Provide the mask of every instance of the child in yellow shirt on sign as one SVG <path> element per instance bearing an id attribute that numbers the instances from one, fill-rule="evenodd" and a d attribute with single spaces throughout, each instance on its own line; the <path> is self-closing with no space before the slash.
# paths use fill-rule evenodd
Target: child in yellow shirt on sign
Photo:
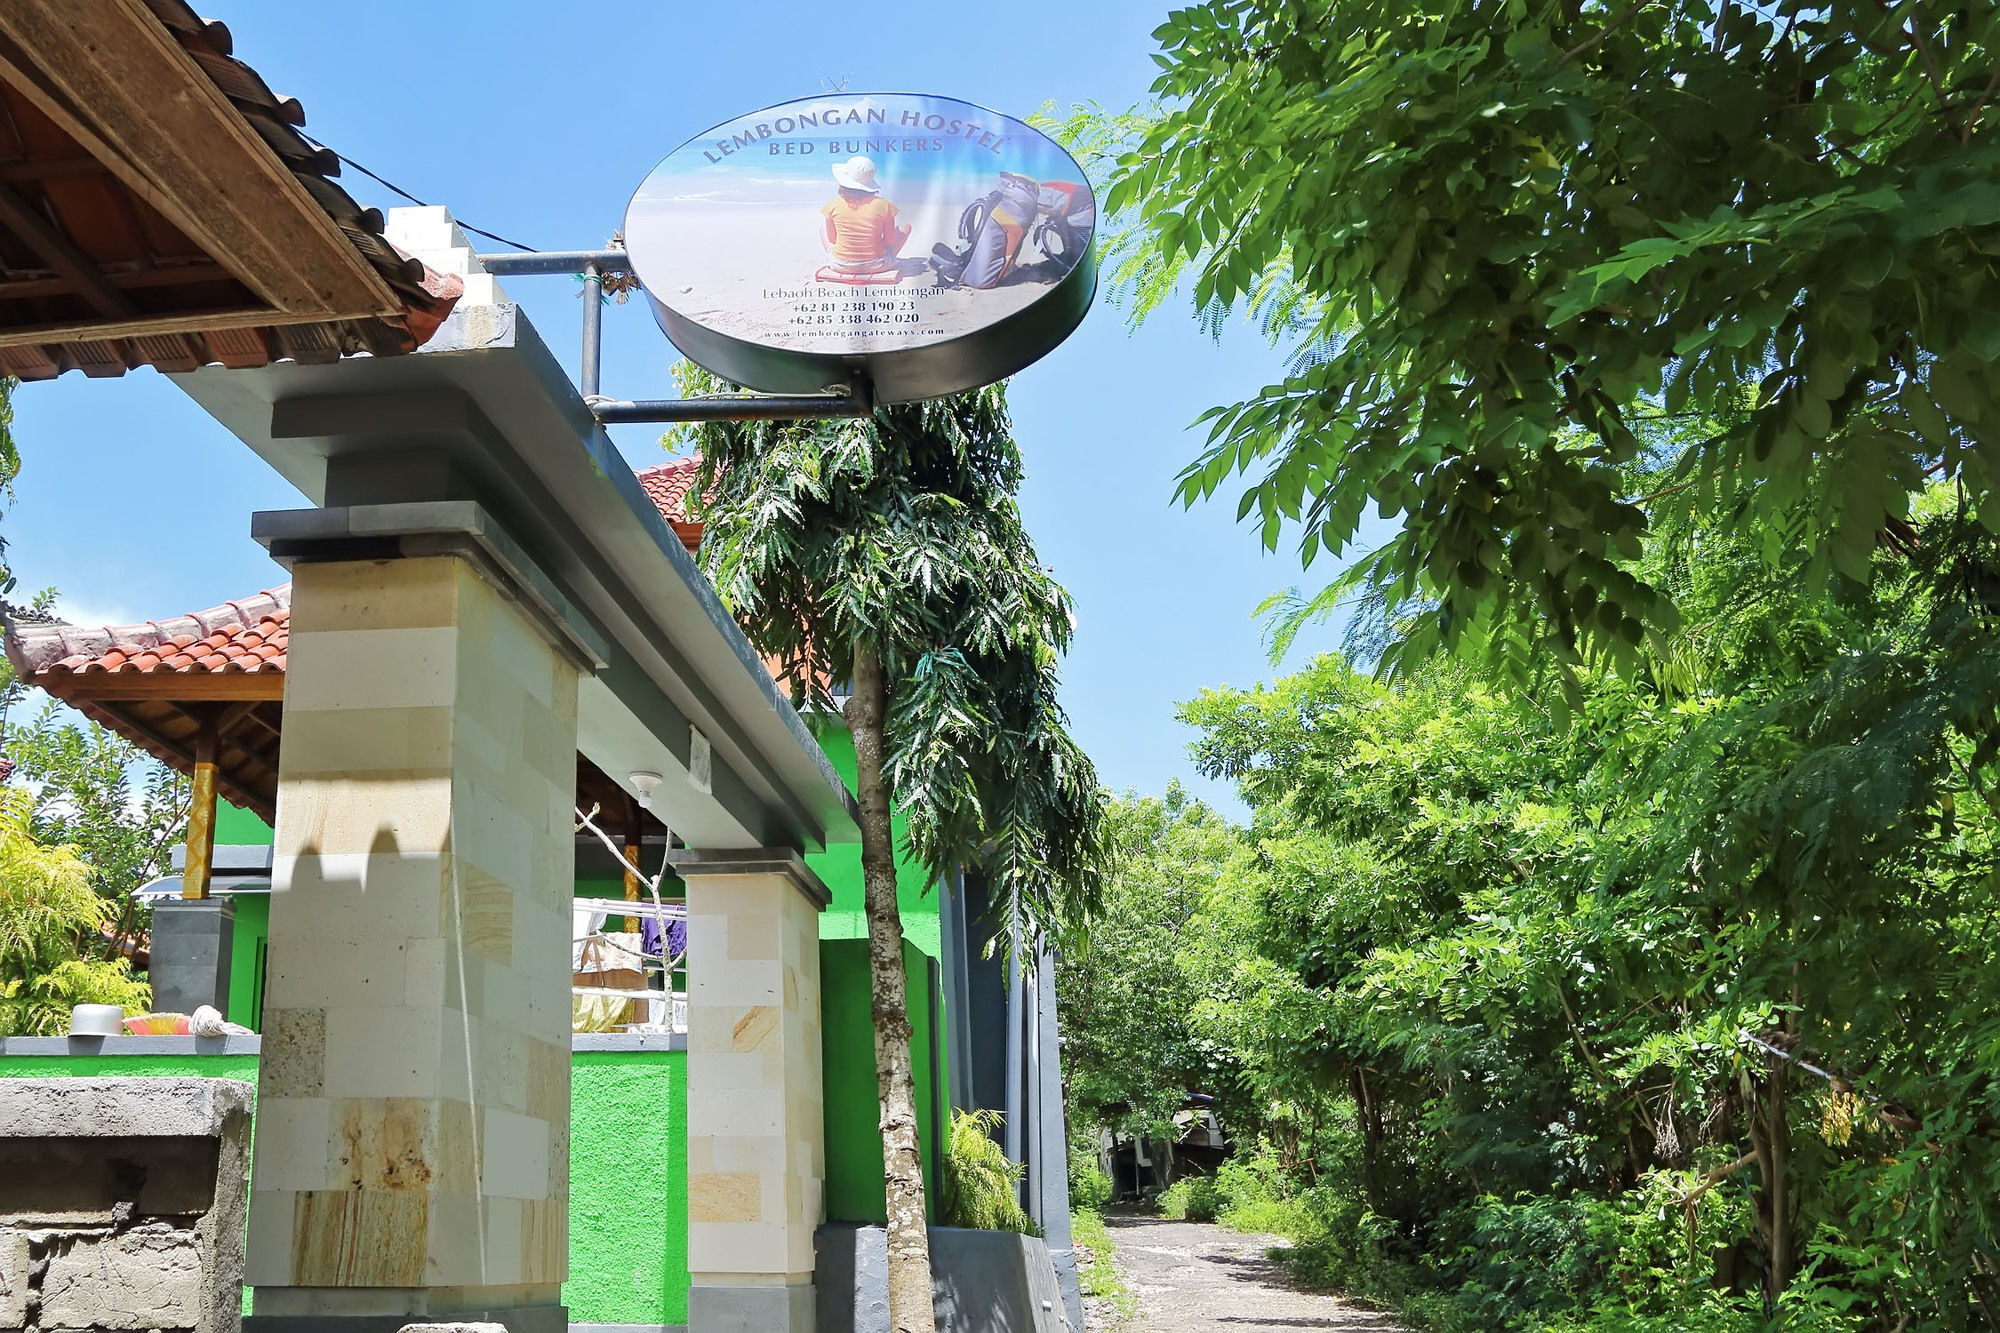
<path id="1" fill-rule="evenodd" d="M 880 195 L 874 162 L 863 155 L 831 168 L 839 193 L 820 209 L 824 222 L 824 241 L 833 261 L 818 274 L 822 278 L 850 281 L 893 281 L 900 273 L 898 254 L 912 232 L 909 224 L 897 222 L 898 208 Z"/>

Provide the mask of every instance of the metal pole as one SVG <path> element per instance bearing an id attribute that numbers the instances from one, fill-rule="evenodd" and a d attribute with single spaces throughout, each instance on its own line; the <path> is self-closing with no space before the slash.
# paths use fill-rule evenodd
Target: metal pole
<path id="1" fill-rule="evenodd" d="M 582 329 L 582 358 L 580 372 L 580 387 L 582 395 L 587 401 L 599 395 L 602 312 L 603 270 L 595 261 L 584 265 L 584 305 Z"/>
<path id="2" fill-rule="evenodd" d="M 828 394 L 816 395 L 720 396 L 654 400 L 601 400 L 591 405 L 598 420 L 604 423 L 680 423 L 726 421 L 809 419 L 867 416 L 873 409 L 866 395 Z"/>
<path id="3" fill-rule="evenodd" d="M 1023 1110 L 1024 1097 L 1023 1042 L 1024 1014 L 1018 912 L 1018 907 L 1012 912 L 1009 928 L 1009 960 L 1005 1056 L 1006 1078 L 1003 1134 L 1005 1155 L 1018 1165 L 1024 1163 Z"/>
<path id="4" fill-rule="evenodd" d="M 1048 1224 L 1045 1215 L 1045 1177 L 1047 1166 L 1043 1101 L 1043 1069 L 1040 968 L 1039 964 L 1024 977 L 1026 984 L 1032 987 L 1024 1011 L 1029 1028 L 1023 1039 L 1027 1049 L 1024 1112 L 1026 1119 L 1028 1160 L 1023 1182 L 1028 1194 L 1027 1213 L 1045 1231 Z"/>
<path id="5" fill-rule="evenodd" d="M 584 273 L 588 266 L 595 265 L 601 273 L 623 273 L 632 271 L 629 255 L 621 250 L 591 251 L 505 252 L 476 255 L 484 271 L 494 276 L 558 275 Z"/>
<path id="6" fill-rule="evenodd" d="M 610 400 L 600 398 L 603 282 L 606 275 L 632 273 L 630 257 L 624 250 L 503 252 L 475 256 L 485 271 L 493 276 L 520 276 L 582 274 L 585 282 L 580 391 L 599 423 L 695 423 L 724 421 L 803 420 L 869 416 L 875 408 L 872 389 L 863 376 L 851 387 L 836 386 L 834 391 L 822 394 L 780 395 L 712 395 L 684 399 Z"/>

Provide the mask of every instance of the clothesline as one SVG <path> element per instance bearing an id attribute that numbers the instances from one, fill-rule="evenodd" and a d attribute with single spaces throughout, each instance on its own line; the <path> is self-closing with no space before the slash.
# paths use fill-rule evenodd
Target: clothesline
<path id="1" fill-rule="evenodd" d="M 635 989 L 573 985 L 571 994 L 583 996 L 600 996 L 623 999 L 656 1001 L 663 1000 L 686 1000 L 686 992 L 670 992 L 661 990 Z"/>
<path id="2" fill-rule="evenodd" d="M 642 919 L 673 920 L 686 920 L 687 908 L 682 904 L 656 904 L 639 900 L 577 897 L 573 899 L 574 909 L 613 916 L 624 916 Z"/>
<path id="3" fill-rule="evenodd" d="M 593 932 L 578 943 L 588 944 L 594 942 L 602 949 L 646 962 L 662 964 L 668 971 L 681 965 L 685 956 L 683 952 L 669 955 L 632 949 L 620 943 L 609 934 L 602 932 Z"/>

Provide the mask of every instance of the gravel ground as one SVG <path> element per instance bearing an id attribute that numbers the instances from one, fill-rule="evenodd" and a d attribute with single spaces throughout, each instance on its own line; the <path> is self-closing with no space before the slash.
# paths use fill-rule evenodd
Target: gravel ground
<path id="1" fill-rule="evenodd" d="M 1234 1232 L 1213 1224 L 1183 1222 L 1138 1215 L 1105 1217 L 1119 1271 L 1136 1296 L 1138 1308 L 1130 1333 L 1279 1333 L 1286 1330 L 1321 1329 L 1341 1333 L 1404 1333 L 1390 1315 L 1369 1311 L 1334 1295 L 1302 1290 L 1291 1284 L 1282 1268 L 1267 1257 L 1266 1251 L 1287 1245 L 1283 1238 Z M 1095 1330 L 1109 1311 L 1093 1310 L 1086 1322 Z"/>

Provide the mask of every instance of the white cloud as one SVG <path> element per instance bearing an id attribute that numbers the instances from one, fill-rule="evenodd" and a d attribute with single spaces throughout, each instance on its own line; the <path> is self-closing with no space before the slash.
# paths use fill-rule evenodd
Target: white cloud
<path id="1" fill-rule="evenodd" d="M 88 627 L 125 626 L 142 623 L 147 618 L 116 602 L 88 601 L 59 595 L 55 607 L 55 614 L 72 624 Z"/>

